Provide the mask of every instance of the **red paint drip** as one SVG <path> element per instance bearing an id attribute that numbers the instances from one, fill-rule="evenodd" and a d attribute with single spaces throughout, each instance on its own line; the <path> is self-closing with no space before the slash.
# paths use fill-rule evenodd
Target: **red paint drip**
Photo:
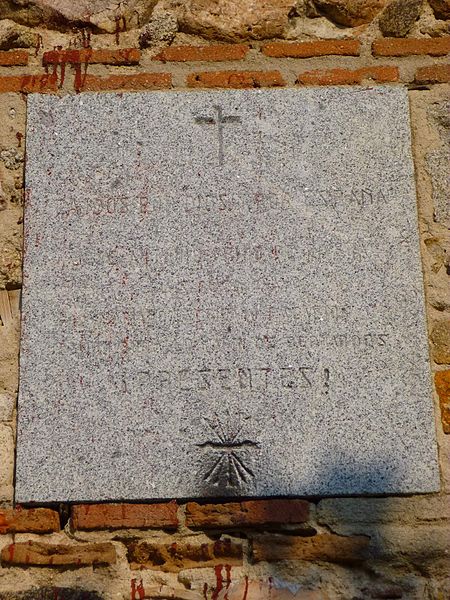
<path id="1" fill-rule="evenodd" d="M 204 583 L 203 589 L 203 593 L 205 600 L 209 600 L 207 598 L 208 584 L 206 583 Z"/>
<path id="2" fill-rule="evenodd" d="M 245 576 L 245 584 L 244 595 L 242 599 L 243 600 L 247 600 L 248 590 L 249 583 L 248 576 Z"/>
<path id="3" fill-rule="evenodd" d="M 42 45 L 43 39 L 41 34 L 38 34 L 37 45 L 36 43 L 35 52 L 35 56 L 37 56 Z"/>
<path id="4" fill-rule="evenodd" d="M 145 596 L 145 591 L 143 586 L 142 579 L 140 581 L 138 585 L 136 585 L 137 579 L 132 579 L 131 582 L 131 600 L 144 600 Z M 135 595 L 138 594 L 138 596 Z"/>
<path id="5" fill-rule="evenodd" d="M 215 574 L 216 578 L 216 587 L 211 597 L 211 600 L 217 600 L 218 596 L 220 592 L 223 588 L 223 584 L 222 571 L 223 565 L 219 564 L 214 567 Z"/>
<path id="6" fill-rule="evenodd" d="M 228 589 L 231 583 L 231 565 L 225 565 L 226 577 L 226 588 Z M 227 595 L 226 593 L 225 599 L 227 599 Z"/>
<path id="7" fill-rule="evenodd" d="M 9 562 L 13 562 L 15 550 L 15 544 L 11 544 L 8 549 L 9 553 Z"/>

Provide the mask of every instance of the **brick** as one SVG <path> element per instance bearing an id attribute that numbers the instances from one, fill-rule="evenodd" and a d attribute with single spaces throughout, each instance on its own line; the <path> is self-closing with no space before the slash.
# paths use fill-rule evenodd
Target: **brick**
<path id="1" fill-rule="evenodd" d="M 18 508 L 14 509 L 0 509 L 0 534 L 21 533 L 38 533 L 42 534 L 60 531 L 60 522 L 58 513 L 53 510 L 45 508 L 27 509 Z"/>
<path id="2" fill-rule="evenodd" d="M 306 522 L 309 516 L 309 502 L 302 500 L 264 500 L 244 501 L 239 503 L 233 502 L 221 504 L 207 504 L 201 505 L 195 502 L 191 502 L 186 505 L 186 525 L 191 528 L 201 528 L 206 529 L 263 526 L 271 526 L 283 524 L 298 524 Z"/>
<path id="3" fill-rule="evenodd" d="M 99 49 L 83 48 L 85 49 L 56 50 L 45 52 L 43 56 L 43 65 L 74 64 L 96 64 L 119 65 L 134 65 L 139 63 L 141 56 L 141 50 L 134 48 L 122 48 L 114 50 L 104 49 Z"/>
<path id="4" fill-rule="evenodd" d="M 28 51 L 22 50 L 14 50 L 10 51 L 0 51 L 0 66 L 24 66 L 28 64 L 29 55 Z"/>
<path id="5" fill-rule="evenodd" d="M 222 61 L 239 60 L 244 59 L 249 50 L 249 46 L 242 44 L 225 44 L 223 45 L 201 46 L 173 46 L 165 48 L 157 55 L 152 60 L 179 62 L 198 61 Z"/>
<path id="6" fill-rule="evenodd" d="M 106 77 L 102 77 L 91 75 L 80 76 L 79 85 L 76 86 L 79 91 L 93 91 L 136 90 L 144 90 L 170 88 L 172 83 L 172 78 L 171 74 L 165 73 L 138 73 L 140 74 L 120 75 L 113 75 Z"/>
<path id="7" fill-rule="evenodd" d="M 432 352 L 433 360 L 438 364 L 450 364 L 450 320 L 442 320 L 435 323 L 431 332 Z"/>
<path id="8" fill-rule="evenodd" d="M 305 58 L 318 56 L 335 55 L 359 56 L 361 44 L 359 40 L 347 39 L 349 40 L 322 40 L 302 42 L 277 42 L 265 44 L 261 50 L 266 56 L 280 58 Z"/>
<path id="9" fill-rule="evenodd" d="M 446 370 L 444 371 L 440 371 L 435 374 L 435 383 L 436 391 L 438 395 L 440 404 L 441 417 L 444 433 L 450 433 L 450 370 Z"/>
<path id="10" fill-rule="evenodd" d="M 417 69 L 415 77 L 415 81 L 418 83 L 446 83 L 450 82 L 450 65 L 446 64 L 436 65 L 421 68 Z"/>
<path id="11" fill-rule="evenodd" d="M 298 77 L 296 83 L 303 85 L 337 85 L 360 84 L 363 80 L 370 79 L 379 83 L 387 82 L 398 81 L 399 77 L 399 71 L 397 67 L 391 66 L 368 67 L 360 68 L 355 70 L 339 68 L 320 70 L 314 70 L 301 73 Z"/>
<path id="12" fill-rule="evenodd" d="M 54 93 L 58 91 L 58 79 L 56 74 L 40 74 L 38 75 L 0 76 L 0 93 L 18 92 L 27 93 Z"/>
<path id="13" fill-rule="evenodd" d="M 424 38 L 418 39 L 408 38 L 404 39 L 392 38 L 388 38 L 376 40 L 372 43 L 372 52 L 374 56 L 398 56 L 421 55 L 442 56 L 450 53 L 450 36 L 438 38 Z"/>
<path id="14" fill-rule="evenodd" d="M 365 536 L 341 536 L 333 534 L 321 534 L 310 537 L 290 536 L 262 536 L 253 540 L 252 549 L 252 557 L 255 562 L 289 560 L 322 561 L 337 563 L 360 561 L 366 558 L 366 550 L 369 544 L 369 538 Z"/>
<path id="15" fill-rule="evenodd" d="M 193 73 L 187 76 L 187 84 L 189 87 L 208 88 L 214 88 L 218 87 L 227 88 L 251 88 L 268 87 L 283 86 L 285 83 L 279 71 L 220 71 L 218 72 L 205 72 Z"/>
<path id="16" fill-rule="evenodd" d="M 128 558 L 132 569 L 146 568 L 166 572 L 178 572 L 185 569 L 210 567 L 223 564 L 232 565 L 242 565 L 243 559 L 243 550 L 241 542 L 236 542 L 230 539 L 224 539 L 213 542 L 189 541 L 175 541 L 168 543 L 146 540 L 135 541 L 128 544 Z"/>
<path id="17" fill-rule="evenodd" d="M 21 543 L 14 543 L 3 548 L 1 554 L 1 562 L 5 565 L 18 565 L 51 566 L 56 567 L 61 566 L 80 567 L 90 565 L 107 565 L 116 563 L 116 552 L 113 543 L 102 543 L 71 545 L 59 544 L 52 545 L 39 542 L 30 541 Z"/>
<path id="18" fill-rule="evenodd" d="M 72 526 L 78 530 L 115 529 L 131 528 L 146 529 L 174 529 L 178 528 L 177 506 L 176 501 L 153 504 L 96 504 L 76 505 L 72 507 Z"/>

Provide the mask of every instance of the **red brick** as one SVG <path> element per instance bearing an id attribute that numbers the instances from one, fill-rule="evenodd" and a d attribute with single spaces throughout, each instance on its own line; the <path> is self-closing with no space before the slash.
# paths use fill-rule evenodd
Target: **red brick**
<path id="1" fill-rule="evenodd" d="M 173 46 L 165 48 L 157 55 L 153 58 L 154 60 L 183 62 L 192 61 L 220 61 L 241 60 L 245 57 L 249 49 L 248 45 L 240 44 L 225 44 L 223 45 L 201 46 Z"/>
<path id="2" fill-rule="evenodd" d="M 213 71 L 209 72 L 202 72 L 189 74 L 187 78 L 187 84 L 190 87 L 207 88 L 251 88 L 268 87 L 283 86 L 285 83 L 279 71 L 222 71 L 216 72 Z"/>
<path id="3" fill-rule="evenodd" d="M 304 85 L 337 85 L 358 84 L 367 79 L 370 79 L 377 82 L 387 82 L 398 81 L 399 75 L 399 71 L 397 67 L 392 66 L 380 66 L 378 67 L 365 67 L 354 70 L 341 68 L 320 70 L 315 70 L 304 72 L 299 75 L 296 83 Z"/>
<path id="4" fill-rule="evenodd" d="M 237 526 L 270 526 L 282 524 L 297 524 L 307 522 L 309 515 L 309 502 L 302 500 L 285 500 L 275 499 L 273 500 L 263 500 L 245 501 L 238 503 L 233 502 L 221 504 L 200 504 L 193 502 L 188 503 L 186 507 L 186 525 L 191 528 L 201 528 L 205 529 L 218 528 L 233 528 Z"/>
<path id="5" fill-rule="evenodd" d="M 438 38 L 424 38 L 418 39 L 408 38 L 404 39 L 392 38 L 388 38 L 376 40 L 372 43 L 372 53 L 376 56 L 397 56 L 424 55 L 441 56 L 450 53 L 450 36 Z"/>
<path id="6" fill-rule="evenodd" d="M 0 76 L 0 93 L 16 92 L 31 93 L 44 93 L 48 92 L 53 93 L 58 91 L 58 79 L 56 74 L 40 74 L 38 75 Z"/>
<path id="7" fill-rule="evenodd" d="M 75 529 L 82 530 L 109 529 L 134 528 L 145 529 L 176 529 L 178 525 L 177 508 L 176 501 L 153 504 L 95 504 L 77 505 L 72 507 L 72 524 Z"/>
<path id="8" fill-rule="evenodd" d="M 0 509 L 0 534 L 29 532 L 32 533 L 48 533 L 60 531 L 60 522 L 58 513 L 53 510 L 44 508 L 28 509 Z"/>
<path id="9" fill-rule="evenodd" d="M 20 50 L 14 50 L 10 51 L 0 51 L 0 66 L 23 66 L 28 64 L 29 55 L 28 51 Z"/>
<path id="10" fill-rule="evenodd" d="M 111 543 L 100 543 L 71 545 L 61 544 L 52 545 L 39 542 L 30 541 L 21 543 L 14 543 L 3 548 L 1 554 L 1 562 L 5 565 L 17 565 L 52 566 L 56 567 L 61 566 L 80 567 L 90 565 L 102 565 L 114 564 L 116 560 L 115 546 Z"/>
<path id="11" fill-rule="evenodd" d="M 252 557 L 255 562 L 266 561 L 270 562 L 284 560 L 324 561 L 336 563 L 351 562 L 364 560 L 366 550 L 370 540 L 365 536 L 341 536 L 333 534 L 319 534 L 311 537 L 289 536 L 261 536 L 253 540 L 252 549 Z"/>
<path id="12" fill-rule="evenodd" d="M 96 49 L 87 48 L 83 49 L 56 50 L 45 52 L 43 56 L 43 62 L 44 66 L 54 64 L 97 64 L 120 65 L 133 65 L 139 63 L 141 56 L 140 50 L 135 48 L 122 48 L 113 50 L 105 49 Z"/>
<path id="13" fill-rule="evenodd" d="M 161 89 L 171 87 L 172 74 L 164 73 L 137 73 L 139 74 L 121 75 L 113 75 L 106 77 L 102 77 L 91 75 L 80 76 L 80 85 L 76 87 L 80 91 L 137 90 Z"/>
<path id="14" fill-rule="evenodd" d="M 137 540 L 128 544 L 128 558 L 132 569 L 147 568 L 167 572 L 178 572 L 185 569 L 211 567 L 217 565 L 242 565 L 243 559 L 243 548 L 240 542 L 229 539 L 223 539 L 213 542 L 176 540 L 166 543 L 150 540 Z"/>
<path id="15" fill-rule="evenodd" d="M 450 65 L 446 64 L 436 65 L 425 67 L 420 68 L 416 71 L 415 80 L 418 83 L 446 83 L 450 82 Z"/>
<path id="16" fill-rule="evenodd" d="M 279 42 L 269 43 L 263 46 L 262 51 L 266 56 L 281 58 L 291 57 L 292 58 L 304 58 L 317 56 L 336 55 L 359 56 L 361 44 L 359 40 L 347 39 L 349 40 L 322 40 L 302 42 Z"/>
<path id="17" fill-rule="evenodd" d="M 439 398 L 441 413 L 441 417 L 444 433 L 450 433 L 450 370 L 443 370 L 445 371 L 440 371 L 435 374 L 435 387 Z"/>

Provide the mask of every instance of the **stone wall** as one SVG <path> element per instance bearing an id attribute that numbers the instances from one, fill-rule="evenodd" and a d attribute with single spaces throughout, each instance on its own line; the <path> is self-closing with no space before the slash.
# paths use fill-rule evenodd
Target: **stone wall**
<path id="1" fill-rule="evenodd" d="M 165 598 L 182 600 L 337 599 L 391 598 L 441 600 L 450 599 L 450 469 L 448 463 L 450 423 L 450 293 L 448 165 L 450 152 L 449 110 L 450 68 L 448 61 L 450 4 L 448 0 L 205 0 L 130 0 L 116 3 L 109 0 L 0 0 L 0 599 L 79 600 Z M 436 425 L 442 469 L 441 494 L 411 497 L 266 500 L 209 504 L 188 503 L 68 505 L 26 508 L 14 505 L 14 446 L 18 376 L 19 320 L 24 192 L 23 177 L 27 93 L 36 92 L 63 94 L 133 90 L 331 85 L 373 86 L 380 84 L 406 86 L 409 90 L 423 265 L 427 302 L 431 360 L 435 386 Z"/>

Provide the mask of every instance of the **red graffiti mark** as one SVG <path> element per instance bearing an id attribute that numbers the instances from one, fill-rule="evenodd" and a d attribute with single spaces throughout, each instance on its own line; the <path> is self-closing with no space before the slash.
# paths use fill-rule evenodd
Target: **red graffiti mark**
<path id="1" fill-rule="evenodd" d="M 211 597 L 211 600 L 217 600 L 218 596 L 220 592 L 223 588 L 223 584 L 222 571 L 223 565 L 220 564 L 214 567 L 214 568 L 216 579 L 216 588 L 215 588 Z"/>
<path id="2" fill-rule="evenodd" d="M 91 33 L 89 29 L 85 28 L 81 29 L 82 43 L 83 48 L 90 48 L 91 46 Z"/>
<path id="3" fill-rule="evenodd" d="M 17 132 L 16 135 L 16 137 L 18 141 L 18 147 L 20 148 L 22 145 L 23 134 L 21 132 Z"/>
<path id="4" fill-rule="evenodd" d="M 8 548 L 9 558 L 9 562 L 13 562 L 15 551 L 15 544 L 11 544 Z"/>
<path id="5" fill-rule="evenodd" d="M 131 600 L 144 600 L 145 596 L 145 592 L 142 580 L 142 578 L 136 586 L 137 579 L 132 579 L 131 582 Z"/>
<path id="6" fill-rule="evenodd" d="M 125 17 L 121 15 L 121 16 L 117 15 L 115 18 L 115 41 L 118 46 L 120 43 L 120 33 L 126 31 L 126 21 Z"/>
<path id="7" fill-rule="evenodd" d="M 37 56 L 39 52 L 41 47 L 42 47 L 43 39 L 41 34 L 37 34 L 37 41 L 35 49 L 35 56 Z"/>
<path id="8" fill-rule="evenodd" d="M 242 600 L 247 600 L 248 590 L 249 583 L 248 576 L 245 576 L 245 585 L 244 594 Z"/>
<path id="9" fill-rule="evenodd" d="M 231 582 L 231 565 L 225 565 L 226 577 L 226 591 L 224 600 L 228 600 L 228 590 L 230 586 Z"/>

